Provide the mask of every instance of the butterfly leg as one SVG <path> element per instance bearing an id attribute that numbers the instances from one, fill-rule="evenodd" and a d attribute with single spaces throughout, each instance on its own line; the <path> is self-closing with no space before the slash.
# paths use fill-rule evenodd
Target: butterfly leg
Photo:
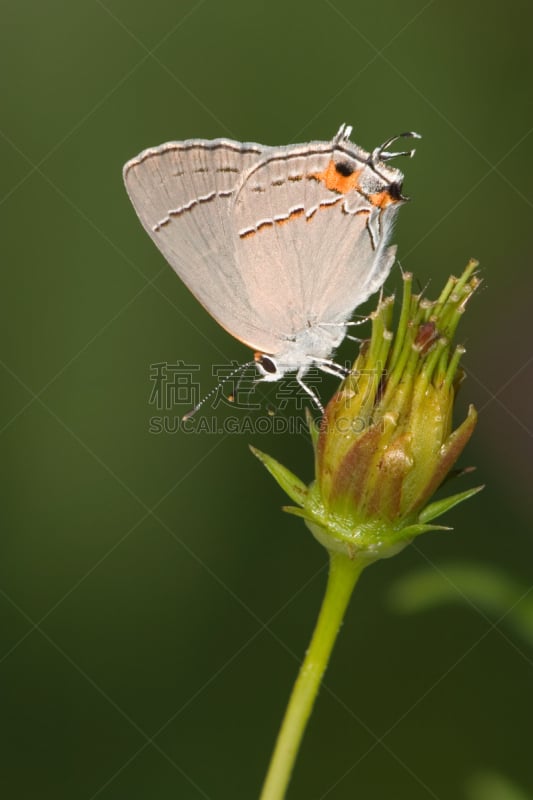
<path id="1" fill-rule="evenodd" d="M 349 326 L 357 326 L 365 323 L 371 319 L 366 316 L 359 319 L 341 323 L 321 323 L 321 327 L 341 327 L 346 328 Z M 345 338 L 358 343 L 362 343 L 366 339 L 363 339 L 349 335 L 345 335 L 344 339 Z"/>
<path id="2" fill-rule="evenodd" d="M 321 322 L 319 327 L 342 327 L 355 326 L 360 325 L 365 323 L 371 319 L 369 316 L 362 316 L 358 319 L 345 322 Z"/>
<path id="3" fill-rule="evenodd" d="M 317 366 L 324 372 L 328 374 L 334 375 L 336 377 L 344 378 L 350 373 L 349 369 L 335 362 L 328 359 L 314 359 Z"/>
<path id="4" fill-rule="evenodd" d="M 324 408 L 318 397 L 314 391 L 303 381 L 303 377 L 306 371 L 305 366 L 297 370 L 296 378 L 297 382 L 301 387 L 311 398 L 320 411 L 324 414 Z"/>

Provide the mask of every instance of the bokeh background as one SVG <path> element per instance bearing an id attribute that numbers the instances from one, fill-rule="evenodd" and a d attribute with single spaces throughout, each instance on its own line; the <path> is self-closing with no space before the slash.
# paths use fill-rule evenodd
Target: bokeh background
<path id="1" fill-rule="evenodd" d="M 395 234 L 400 260 L 432 294 L 473 255 L 480 259 L 484 283 L 462 323 L 466 373 L 458 413 L 473 401 L 480 411 L 478 430 L 462 462 L 479 466 L 458 488 L 486 482 L 486 492 L 448 514 L 455 533 L 428 535 L 399 556 L 367 571 L 358 587 L 306 736 L 289 795 L 293 798 L 494 800 L 533 796 L 531 737 L 533 662 L 531 487 L 531 309 L 533 229 L 532 4 L 516 0 L 501 5 L 453 0 L 258 2 L 238 0 L 27 0 L 3 4 L 0 32 L 0 222 L 2 234 L 1 447 L 0 669 L 3 795 L 24 799 L 257 798 L 285 702 L 312 630 L 325 581 L 326 556 L 299 521 L 281 513 L 284 496 L 247 449 L 251 441 L 310 480 L 313 464 L 309 442 L 301 435 L 150 434 L 150 364 L 180 359 L 199 366 L 202 391 L 212 386 L 212 364 L 248 360 L 248 349 L 220 329 L 181 284 L 141 228 L 122 186 L 121 165 L 142 149 L 173 139 L 224 136 L 273 144 L 330 138 L 343 120 L 356 126 L 353 139 L 369 150 L 394 133 L 413 128 L 423 134 L 415 159 L 401 163 L 412 203 L 402 210 Z M 453 602 L 400 614 L 399 583 L 418 572 L 439 577 Z M 476 595 L 456 577 L 456 565 L 499 574 Z M 392 291 L 400 284 L 397 267 L 386 285 Z M 219 420 L 235 412 L 221 405 L 214 413 Z"/>

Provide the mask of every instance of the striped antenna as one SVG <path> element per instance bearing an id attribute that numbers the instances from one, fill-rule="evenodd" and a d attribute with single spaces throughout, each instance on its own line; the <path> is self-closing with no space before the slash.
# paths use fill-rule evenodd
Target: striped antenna
<path id="1" fill-rule="evenodd" d="M 250 361 L 240 365 L 236 369 L 231 372 L 211 390 L 200 400 L 194 408 L 182 416 L 182 422 L 186 421 L 193 417 L 197 412 L 218 390 L 226 382 L 242 372 L 249 367 L 255 366 L 255 361 Z"/>

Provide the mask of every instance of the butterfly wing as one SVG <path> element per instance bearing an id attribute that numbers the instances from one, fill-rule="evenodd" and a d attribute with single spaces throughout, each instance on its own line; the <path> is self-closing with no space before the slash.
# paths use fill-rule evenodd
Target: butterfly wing
<path id="1" fill-rule="evenodd" d="M 245 281 L 247 296 L 258 299 L 253 310 L 258 318 L 289 338 L 294 333 L 321 323 L 339 323 L 347 320 L 353 310 L 382 285 L 394 261 L 395 249 L 386 246 L 399 203 L 385 189 L 394 181 L 400 186 L 403 177 L 399 171 L 386 167 L 382 176 L 369 163 L 369 155 L 350 143 L 320 142 L 274 149 L 266 153 L 247 172 L 233 200 L 236 233 L 239 243 L 236 249 L 240 273 Z"/>
<path id="2" fill-rule="evenodd" d="M 143 226 L 189 289 L 223 327 L 254 349 L 273 354 L 281 353 L 295 333 L 322 323 L 343 323 L 357 306 L 381 286 L 394 261 L 394 249 L 386 246 L 400 199 L 388 191 L 392 185 L 401 186 L 402 173 L 381 164 L 379 172 L 367 153 L 339 135 L 331 141 L 275 148 L 226 140 L 192 140 L 170 143 L 145 151 L 124 166 L 125 186 Z"/>
<path id="3" fill-rule="evenodd" d="M 172 267 L 190 290 L 216 320 L 233 335 L 252 347 L 272 353 L 279 345 L 277 337 L 273 336 L 271 327 L 258 325 L 254 313 L 256 302 L 248 297 L 246 283 L 236 261 L 233 216 L 233 199 L 242 182 L 242 175 L 269 150 L 263 145 L 220 139 L 172 142 L 145 151 L 125 165 L 123 172 L 126 189 L 143 226 Z"/>

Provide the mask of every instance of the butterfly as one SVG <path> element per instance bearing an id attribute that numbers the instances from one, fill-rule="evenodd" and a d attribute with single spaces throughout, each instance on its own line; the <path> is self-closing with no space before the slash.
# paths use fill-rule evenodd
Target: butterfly
<path id="1" fill-rule="evenodd" d="M 382 286 L 395 260 L 396 248 L 388 244 L 396 214 L 407 198 L 402 195 L 403 174 L 388 163 L 393 156 L 413 156 L 414 150 L 394 154 L 386 149 L 402 137 L 421 138 L 412 131 L 392 138 L 370 153 L 350 141 L 352 128 L 343 124 L 331 140 L 275 147 L 226 139 L 176 141 L 145 150 L 125 164 L 123 174 L 127 192 L 144 228 L 186 286 L 221 326 L 252 349 L 260 380 L 275 381 L 294 371 L 298 382 L 321 407 L 321 403 L 302 378 L 312 365 L 337 375 L 343 369 L 331 359 L 333 353 L 345 336 L 353 311 Z"/>

